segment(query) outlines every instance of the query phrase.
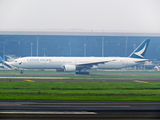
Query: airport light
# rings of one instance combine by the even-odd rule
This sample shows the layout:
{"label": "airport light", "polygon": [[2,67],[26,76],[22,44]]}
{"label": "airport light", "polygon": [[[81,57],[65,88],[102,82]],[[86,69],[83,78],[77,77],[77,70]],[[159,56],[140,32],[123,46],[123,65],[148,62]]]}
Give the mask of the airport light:
{"label": "airport light", "polygon": [[3,45],[3,60],[5,60],[5,45]]}
{"label": "airport light", "polygon": [[37,58],[38,56],[38,36],[37,38]]}
{"label": "airport light", "polygon": [[133,44],[134,49],[135,51],[136,44]]}
{"label": "airport light", "polygon": [[102,38],[102,57],[104,57],[104,38]]}
{"label": "airport light", "polygon": [[71,50],[70,41],[69,43],[70,53],[70,58],[71,56]]}
{"label": "airport light", "polygon": [[84,43],[84,57],[86,57],[86,45],[88,44]]}
{"label": "airport light", "polygon": [[32,47],[33,43],[31,43],[31,57],[32,55]]}
{"label": "airport light", "polygon": [[126,58],[127,50],[127,45],[128,37],[126,35],[126,41],[125,52],[125,56]]}
{"label": "airport light", "polygon": [[44,58],[45,56],[45,52],[46,48],[44,46]]}
{"label": "airport light", "polygon": [[70,47],[70,58],[71,56],[71,45]]}

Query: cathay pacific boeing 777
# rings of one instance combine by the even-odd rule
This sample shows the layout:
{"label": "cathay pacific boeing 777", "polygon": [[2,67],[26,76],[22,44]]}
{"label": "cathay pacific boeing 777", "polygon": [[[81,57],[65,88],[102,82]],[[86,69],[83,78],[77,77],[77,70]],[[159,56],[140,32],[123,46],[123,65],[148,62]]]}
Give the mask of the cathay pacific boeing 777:
{"label": "cathay pacific boeing 777", "polygon": [[[74,71],[78,71],[77,74],[85,73],[89,73],[84,71],[94,69],[115,69],[128,67],[135,66],[141,64],[142,64],[146,61],[149,61],[149,59],[144,59],[144,56],[149,43],[150,39],[146,39],[137,47],[129,57],[24,57],[16,59],[12,62],[6,62],[1,59],[3,58],[0,58],[0,61],[4,63],[6,65],[11,65],[18,68],[29,69],[56,69],[56,71],[63,71],[67,72]],[[82,72],[83,71],[85,72]]]}

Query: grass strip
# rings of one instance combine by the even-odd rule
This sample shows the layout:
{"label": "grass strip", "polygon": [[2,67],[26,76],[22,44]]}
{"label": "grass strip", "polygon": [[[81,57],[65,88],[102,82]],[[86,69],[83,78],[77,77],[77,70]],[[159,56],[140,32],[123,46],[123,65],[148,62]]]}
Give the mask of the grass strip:
{"label": "grass strip", "polygon": [[147,83],[127,82],[31,82],[23,81],[11,82],[1,81],[0,84],[0,99],[22,100],[74,100],[95,101],[160,101],[160,83]]}

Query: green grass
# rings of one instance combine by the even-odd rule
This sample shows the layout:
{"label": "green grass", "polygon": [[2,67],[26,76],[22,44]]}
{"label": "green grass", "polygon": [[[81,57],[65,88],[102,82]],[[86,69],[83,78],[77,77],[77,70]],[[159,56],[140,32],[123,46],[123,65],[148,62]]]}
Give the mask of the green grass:
{"label": "green grass", "polygon": [[0,84],[0,99],[29,100],[74,100],[95,101],[160,101],[160,82],[156,83],[147,83],[127,82],[27,82],[23,81],[15,82],[9,82],[1,81]]}

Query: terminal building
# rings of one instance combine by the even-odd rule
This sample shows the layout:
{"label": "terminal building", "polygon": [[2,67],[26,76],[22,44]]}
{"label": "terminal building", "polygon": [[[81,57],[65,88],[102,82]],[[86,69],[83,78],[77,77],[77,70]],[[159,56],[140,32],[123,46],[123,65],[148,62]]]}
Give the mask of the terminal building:
{"label": "terminal building", "polygon": [[[7,60],[9,58],[6,56],[14,56],[14,58],[29,56],[50,56],[79,57],[84,57],[82,56],[88,57],[92,56],[97,57],[110,57],[114,56],[121,57],[126,57],[130,55],[133,51],[143,40],[147,39],[151,39],[147,51],[145,55],[145,58],[150,59],[155,59],[157,60],[155,61],[160,61],[160,34],[156,33],[124,33],[106,32],[102,31],[98,32],[94,31],[0,31],[0,55],[3,59]],[[156,63],[159,64],[158,62]]]}

